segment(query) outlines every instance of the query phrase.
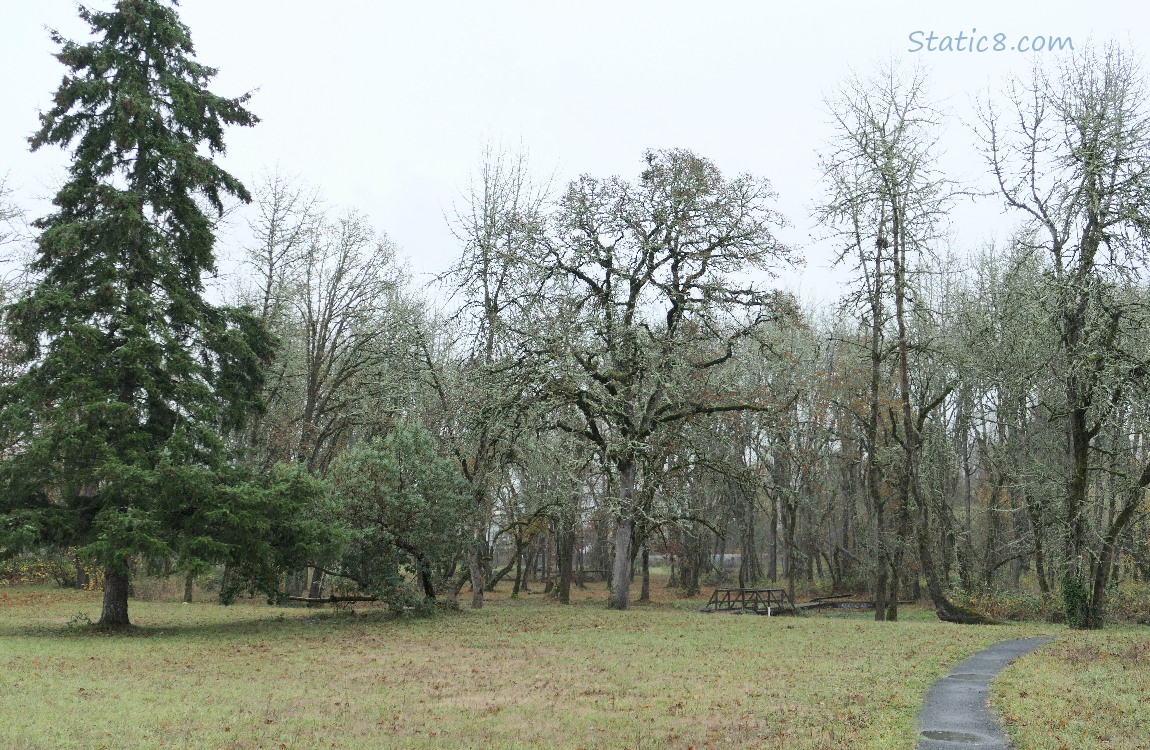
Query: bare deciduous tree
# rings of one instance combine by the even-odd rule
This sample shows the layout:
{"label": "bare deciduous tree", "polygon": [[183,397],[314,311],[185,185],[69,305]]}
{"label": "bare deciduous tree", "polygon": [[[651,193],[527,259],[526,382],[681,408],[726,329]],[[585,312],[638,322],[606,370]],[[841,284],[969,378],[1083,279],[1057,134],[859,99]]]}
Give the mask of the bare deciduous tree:
{"label": "bare deciduous tree", "polygon": [[[869,357],[871,364],[870,404],[865,435],[867,446],[867,483],[877,521],[877,545],[888,569],[876,578],[876,619],[896,618],[903,559],[911,532],[917,532],[919,557],[938,616],[946,620],[971,620],[948,600],[933,560],[928,503],[923,500],[919,478],[923,426],[931,411],[944,401],[951,386],[936,383],[937,393],[915,394],[911,383],[910,265],[916,257],[932,253],[957,188],[938,171],[936,148],[941,116],[927,98],[925,77],[920,70],[907,75],[892,65],[868,80],[853,78],[829,104],[838,133],[822,162],[829,195],[818,214],[843,243],[842,259],[854,255],[864,284],[864,314],[870,327]],[[897,376],[897,419],[893,408],[889,408],[888,436],[901,449],[902,461],[888,473],[880,466],[879,429],[883,414],[882,371],[888,322],[894,317],[894,351]],[[885,484],[890,482],[896,498],[893,534],[885,532]],[[890,599],[884,602],[888,583]]]}
{"label": "bare deciduous tree", "polygon": [[[1146,356],[1137,334],[1148,318],[1144,290],[1150,247],[1150,105],[1140,67],[1130,53],[1112,44],[1084,49],[1052,72],[1036,68],[1030,79],[1010,82],[1005,106],[989,102],[982,107],[980,132],[987,160],[1006,205],[1026,218],[1030,244],[1045,253],[1052,283],[1048,300],[1049,320],[1059,336],[1058,357],[1051,362],[1062,385],[1059,401],[1045,405],[1050,415],[1064,424],[1067,443],[1063,515],[1064,559],[1063,595],[1071,625],[1086,628],[1099,628],[1117,542],[1132,519],[1150,479],[1150,463],[1126,446],[1116,512],[1099,526],[1091,508],[1103,499],[1091,496],[1091,476],[1110,464],[1100,439],[1131,399],[1140,409],[1150,394]],[[1143,291],[1129,294],[1131,281]]]}
{"label": "bare deciduous tree", "polygon": [[[451,414],[445,437],[470,487],[476,520],[469,560],[473,609],[482,607],[485,588],[483,570],[489,564],[490,546],[489,531],[495,482],[503,473],[525,426],[526,385],[514,364],[519,354],[508,332],[537,285],[532,279],[528,259],[543,235],[545,190],[531,184],[526,155],[510,156],[490,148],[485,152],[480,172],[454,222],[454,231],[462,247],[462,256],[444,277],[464,301],[453,321],[463,322],[462,343],[446,346],[446,357],[437,362],[426,349],[425,364],[445,416]],[[443,367],[450,367],[457,377],[449,378]]]}

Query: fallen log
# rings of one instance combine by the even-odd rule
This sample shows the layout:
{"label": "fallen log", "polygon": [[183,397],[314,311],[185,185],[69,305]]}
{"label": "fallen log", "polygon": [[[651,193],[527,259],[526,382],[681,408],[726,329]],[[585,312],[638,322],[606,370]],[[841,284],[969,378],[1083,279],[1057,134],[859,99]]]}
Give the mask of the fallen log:
{"label": "fallen log", "polygon": [[377,597],[372,595],[331,595],[327,597],[316,597],[288,596],[287,600],[316,604],[338,603],[345,602],[372,602],[379,601]]}
{"label": "fallen log", "polygon": [[959,624],[990,625],[999,625],[1003,623],[969,607],[952,602],[948,599],[944,599],[936,608],[936,614],[941,621]]}

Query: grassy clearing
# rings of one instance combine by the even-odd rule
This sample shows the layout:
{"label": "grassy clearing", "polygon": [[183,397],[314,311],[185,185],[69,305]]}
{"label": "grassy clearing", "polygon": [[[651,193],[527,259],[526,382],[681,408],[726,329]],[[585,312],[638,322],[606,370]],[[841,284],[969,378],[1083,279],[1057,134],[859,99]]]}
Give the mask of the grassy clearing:
{"label": "grassy clearing", "polygon": [[[661,601],[623,613],[606,611],[601,586],[570,607],[547,603],[537,593],[513,601],[497,596],[488,607],[421,620],[393,619],[378,611],[332,612],[241,604],[230,608],[204,603],[133,602],[132,617],[138,628],[132,636],[104,636],[66,623],[97,615],[99,594],[41,589],[0,589],[0,745],[14,750],[84,748],[612,748],[913,748],[915,743],[915,716],[926,688],[955,662],[999,639],[1048,633],[1067,637],[1065,628],[1029,625],[973,628],[940,624],[925,610],[909,609],[901,623],[876,624],[866,614],[788,618],[696,614],[688,608],[700,606],[655,589]],[[1015,721],[1021,749],[1048,747],[1029,740],[1044,730]],[[1146,642],[1136,631],[1127,631],[1130,644]],[[1004,709],[1013,717],[1017,698],[1012,697]],[[1072,636],[1067,645],[1091,643]]]}
{"label": "grassy clearing", "polygon": [[1009,668],[996,680],[992,692],[992,704],[1003,718],[1006,728],[1019,750],[1083,750],[1097,748],[1112,748],[1124,750],[1150,750],[1150,629],[1143,626],[1125,626],[1094,632],[1060,632],[1058,640]]}

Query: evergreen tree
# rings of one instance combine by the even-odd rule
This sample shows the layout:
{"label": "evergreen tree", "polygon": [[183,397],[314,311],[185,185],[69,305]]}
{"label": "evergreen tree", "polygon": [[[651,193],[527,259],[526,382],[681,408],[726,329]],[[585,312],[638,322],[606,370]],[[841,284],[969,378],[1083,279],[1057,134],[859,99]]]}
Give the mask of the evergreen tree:
{"label": "evergreen tree", "polygon": [[[272,340],[245,310],[213,306],[204,297],[203,275],[214,270],[212,211],[219,215],[228,196],[250,201],[246,188],[210,158],[224,152],[224,126],[253,126],[258,119],[244,108],[248,97],[222,98],[206,89],[216,71],[196,62],[189,32],[171,4],[154,0],[119,0],[112,11],[79,10],[93,32],[93,42],[79,44],[51,32],[67,72],[30,145],[34,151],[50,144],[73,149],[69,178],[54,198],[55,212],[39,220],[34,286],[5,311],[24,368],[19,377],[3,390],[0,405],[7,456],[2,469],[3,497],[0,501],[0,551],[30,544],[78,545],[105,570],[102,626],[128,626],[129,561],[136,555],[174,557],[188,568],[237,555],[245,540],[222,530],[238,528],[230,516],[237,484],[227,462],[223,435],[240,426],[258,405],[262,363],[272,355]],[[251,521],[249,507],[240,527],[264,534],[268,527]]]}
{"label": "evergreen tree", "polygon": [[338,566],[342,576],[390,605],[393,610],[402,611],[407,605],[420,606],[407,580],[414,577],[421,587],[424,608],[435,603],[438,574],[463,557],[466,545],[465,530],[474,524],[466,484],[449,460],[438,454],[433,436],[419,426],[398,421],[386,436],[342,452],[330,469],[330,492],[326,514],[344,537],[343,554]]}

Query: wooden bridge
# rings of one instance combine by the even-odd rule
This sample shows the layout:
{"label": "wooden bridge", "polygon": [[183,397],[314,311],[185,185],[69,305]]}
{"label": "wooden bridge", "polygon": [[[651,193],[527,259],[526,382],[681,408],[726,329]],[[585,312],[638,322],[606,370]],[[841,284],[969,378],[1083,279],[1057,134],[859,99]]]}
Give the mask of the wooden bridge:
{"label": "wooden bridge", "polygon": [[739,613],[746,612],[768,616],[783,614],[793,614],[796,610],[793,602],[784,589],[719,588],[714,590],[708,604],[700,611],[709,612],[727,611]]}

